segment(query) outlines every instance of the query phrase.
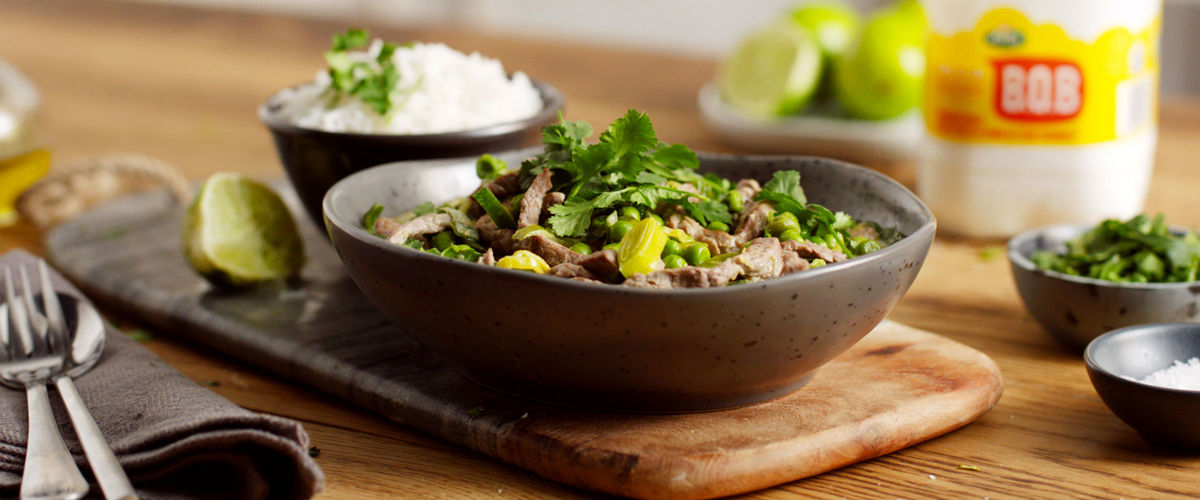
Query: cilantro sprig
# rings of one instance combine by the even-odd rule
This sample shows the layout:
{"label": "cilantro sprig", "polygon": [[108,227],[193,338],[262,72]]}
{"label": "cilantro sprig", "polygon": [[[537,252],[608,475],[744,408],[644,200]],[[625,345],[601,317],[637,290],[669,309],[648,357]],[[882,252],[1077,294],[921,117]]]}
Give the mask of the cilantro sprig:
{"label": "cilantro sprig", "polygon": [[[681,144],[668,145],[660,142],[646,113],[630,110],[599,135],[599,142],[590,145],[585,142],[594,131],[587,123],[565,121],[544,127],[542,132],[545,152],[522,163],[523,176],[530,177],[546,167],[561,173],[563,191],[567,193],[564,203],[551,207],[548,222],[551,231],[561,237],[582,236],[591,225],[593,215],[599,211],[618,206],[640,206],[653,210],[663,203],[676,204],[703,225],[712,222],[730,223],[732,217],[726,205],[719,200],[729,191],[728,185],[706,179],[695,172],[699,162],[695,153]],[[682,184],[690,184],[700,189],[700,194],[682,189]]]}
{"label": "cilantro sprig", "polygon": [[396,104],[394,100],[395,88],[400,79],[400,75],[391,57],[399,46],[389,42],[383,42],[380,50],[373,61],[354,60],[350,55],[352,51],[365,47],[370,43],[369,31],[362,29],[350,29],[333,37],[330,50],[325,53],[325,59],[329,67],[330,89],[335,99],[345,96],[352,96],[359,99],[380,115],[386,115]]}

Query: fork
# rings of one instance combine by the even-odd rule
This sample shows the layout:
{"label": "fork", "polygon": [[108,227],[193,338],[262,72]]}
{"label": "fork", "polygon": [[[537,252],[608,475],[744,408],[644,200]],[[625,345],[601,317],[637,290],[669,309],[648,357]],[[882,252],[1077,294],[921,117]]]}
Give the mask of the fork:
{"label": "fork", "polygon": [[59,331],[49,338],[48,324],[35,312],[27,272],[22,266],[19,270],[23,292],[20,296],[14,292],[11,269],[4,269],[5,302],[0,312],[0,355],[0,382],[11,387],[26,390],[28,410],[28,434],[26,455],[19,495],[23,499],[54,499],[75,500],[86,494],[89,488],[62,439],[49,405],[46,383],[52,375],[61,370],[64,360],[62,355],[51,354],[51,342],[58,346],[66,346],[66,340]]}

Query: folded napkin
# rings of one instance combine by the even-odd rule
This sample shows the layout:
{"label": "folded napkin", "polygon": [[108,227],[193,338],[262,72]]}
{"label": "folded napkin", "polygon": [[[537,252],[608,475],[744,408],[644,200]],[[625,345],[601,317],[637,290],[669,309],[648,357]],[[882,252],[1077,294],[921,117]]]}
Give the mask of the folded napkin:
{"label": "folded napkin", "polygon": [[[323,474],[309,454],[308,436],[299,423],[284,418],[247,411],[186,378],[146,349],[110,327],[103,357],[93,369],[76,380],[76,385],[105,437],[143,498],[291,499],[311,497],[323,488]],[[0,499],[16,495],[20,484],[27,432],[26,398],[23,392],[0,387]],[[50,395],[59,429],[85,476],[92,476],[59,395],[52,388]],[[21,264],[33,273],[36,260],[31,254],[19,250],[0,256],[0,269]],[[80,292],[59,275],[53,275],[56,290],[82,297]],[[100,491],[93,481],[91,495],[98,495]]]}

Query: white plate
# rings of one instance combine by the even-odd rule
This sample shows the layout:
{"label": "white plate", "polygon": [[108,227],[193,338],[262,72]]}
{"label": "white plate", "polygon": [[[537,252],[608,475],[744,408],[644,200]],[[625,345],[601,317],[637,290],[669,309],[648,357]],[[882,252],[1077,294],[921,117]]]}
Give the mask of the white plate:
{"label": "white plate", "polygon": [[698,92],[698,104],[706,124],[725,140],[749,152],[817,155],[861,162],[902,162],[914,159],[924,132],[923,120],[918,110],[893,119],[882,121],[868,121],[816,115],[764,119],[745,115],[724,102],[715,84],[709,83]]}

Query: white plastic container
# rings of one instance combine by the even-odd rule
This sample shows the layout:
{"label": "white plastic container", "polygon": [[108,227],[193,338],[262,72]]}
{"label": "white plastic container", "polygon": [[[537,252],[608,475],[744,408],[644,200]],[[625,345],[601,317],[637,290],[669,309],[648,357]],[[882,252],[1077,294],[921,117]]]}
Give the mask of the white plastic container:
{"label": "white plastic container", "polygon": [[1026,229],[1056,223],[1094,223],[1107,217],[1127,218],[1141,211],[1153,165],[1157,134],[1157,98],[1162,0],[923,0],[931,29],[927,52],[926,98],[924,105],[926,139],[918,159],[917,192],[936,214],[942,230],[972,237],[1006,237]]}

